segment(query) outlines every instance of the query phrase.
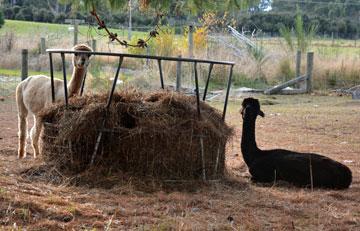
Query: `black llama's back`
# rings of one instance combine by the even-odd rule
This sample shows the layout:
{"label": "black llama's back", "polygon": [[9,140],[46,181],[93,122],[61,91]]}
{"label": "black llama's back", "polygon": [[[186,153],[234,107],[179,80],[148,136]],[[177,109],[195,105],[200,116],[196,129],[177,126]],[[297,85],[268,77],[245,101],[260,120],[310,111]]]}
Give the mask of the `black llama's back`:
{"label": "black llama's back", "polygon": [[311,174],[314,187],[338,189],[344,189],[349,187],[352,181],[352,173],[348,167],[336,161],[321,155],[310,153],[300,153],[282,149],[266,150],[261,150],[257,147],[255,137],[255,123],[258,115],[263,116],[265,115],[260,109],[260,105],[258,99],[248,98],[242,102],[243,129],[241,147],[244,159],[249,168],[253,181],[258,182],[272,182],[276,180],[283,180],[301,187],[311,186]]}

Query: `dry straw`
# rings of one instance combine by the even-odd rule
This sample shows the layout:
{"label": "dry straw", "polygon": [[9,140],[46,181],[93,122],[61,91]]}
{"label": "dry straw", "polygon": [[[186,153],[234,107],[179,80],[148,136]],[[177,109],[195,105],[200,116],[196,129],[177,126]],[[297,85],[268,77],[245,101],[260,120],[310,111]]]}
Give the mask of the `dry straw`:
{"label": "dry straw", "polygon": [[[206,179],[218,179],[223,176],[225,165],[225,146],[232,133],[232,129],[223,122],[220,112],[205,103],[201,103],[201,120],[198,117],[195,97],[166,91],[144,93],[131,89],[114,94],[110,110],[106,110],[107,94],[72,98],[68,108],[62,104],[54,105],[42,112],[44,127],[42,138],[42,151],[45,162],[51,166],[55,166],[58,171],[66,175],[89,173],[91,177],[101,177],[119,173],[125,173],[132,176],[141,177],[149,177],[164,180],[193,180],[202,179],[203,169],[205,165]],[[95,147],[97,135],[103,130],[103,137],[93,166],[89,169],[89,164]],[[202,160],[199,137],[203,137],[204,157],[204,166]],[[105,126],[101,127],[105,119]],[[218,149],[220,154],[218,158]]]}

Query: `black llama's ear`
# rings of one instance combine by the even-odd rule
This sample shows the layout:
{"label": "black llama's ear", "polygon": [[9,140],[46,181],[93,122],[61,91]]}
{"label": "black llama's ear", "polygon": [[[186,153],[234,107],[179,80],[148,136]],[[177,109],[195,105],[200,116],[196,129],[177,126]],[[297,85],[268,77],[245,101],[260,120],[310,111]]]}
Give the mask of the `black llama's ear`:
{"label": "black llama's ear", "polygon": [[261,110],[259,110],[258,115],[262,116],[260,117],[265,117],[264,111],[263,113]]}

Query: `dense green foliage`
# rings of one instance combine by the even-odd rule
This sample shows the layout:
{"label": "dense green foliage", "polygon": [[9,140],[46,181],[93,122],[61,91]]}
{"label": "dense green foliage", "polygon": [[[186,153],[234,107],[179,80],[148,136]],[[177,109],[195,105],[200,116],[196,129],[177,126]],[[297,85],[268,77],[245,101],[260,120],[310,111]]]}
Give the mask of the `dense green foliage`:
{"label": "dense green foliage", "polygon": [[4,19],[2,10],[0,8],[0,29],[4,23]]}
{"label": "dense green foliage", "polygon": [[[255,7],[249,14],[241,16],[238,22],[238,27],[244,27],[249,30],[260,28],[262,31],[271,35],[278,35],[280,29],[282,24],[288,27],[295,25],[295,17],[297,5],[299,7],[306,27],[312,24],[317,25],[317,33],[321,35],[325,34],[329,36],[332,34],[339,37],[346,38],[356,38],[360,30],[360,23],[359,19],[360,15],[360,2],[357,0],[329,0],[313,1],[295,0],[291,1],[285,0],[274,0],[271,4],[271,10],[267,12]],[[261,5],[264,5],[263,10],[270,5],[268,0],[263,0]]]}

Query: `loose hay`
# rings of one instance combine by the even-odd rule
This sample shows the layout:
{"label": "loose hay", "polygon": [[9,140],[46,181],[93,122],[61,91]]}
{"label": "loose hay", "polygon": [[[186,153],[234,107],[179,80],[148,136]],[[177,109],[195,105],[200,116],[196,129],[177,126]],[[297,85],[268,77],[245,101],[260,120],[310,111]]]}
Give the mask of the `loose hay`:
{"label": "loose hay", "polygon": [[[232,129],[223,122],[219,111],[204,103],[201,103],[201,120],[197,116],[196,98],[172,92],[163,91],[146,94],[135,90],[127,90],[122,92],[115,93],[109,111],[106,110],[107,94],[71,98],[67,110],[65,104],[58,104],[44,110],[42,114],[44,129],[42,137],[42,152],[44,160],[47,164],[54,166],[63,174],[77,174],[82,173],[89,169],[91,159],[99,132],[102,131],[102,139],[91,172],[95,176],[102,176],[120,172],[139,177],[153,177],[165,180],[187,180],[202,179],[202,159],[200,145],[200,137],[203,137],[204,147],[204,160],[207,179],[218,179],[223,176],[225,165],[225,144],[232,134]],[[218,166],[215,170],[218,155]],[[105,119],[105,127],[101,126]]]}

